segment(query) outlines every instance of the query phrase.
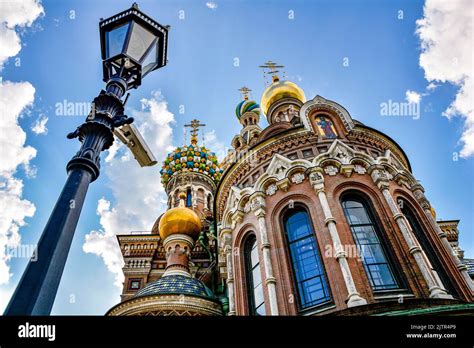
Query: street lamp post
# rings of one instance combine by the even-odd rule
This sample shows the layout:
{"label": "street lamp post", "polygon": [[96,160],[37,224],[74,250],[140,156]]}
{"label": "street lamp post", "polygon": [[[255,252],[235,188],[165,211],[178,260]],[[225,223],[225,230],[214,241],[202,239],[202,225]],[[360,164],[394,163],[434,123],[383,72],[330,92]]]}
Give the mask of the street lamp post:
{"label": "street lamp post", "polygon": [[49,315],[52,308],[87,191],[90,183],[98,178],[100,171],[100,154],[113,144],[115,134],[126,143],[141,166],[152,165],[156,162],[141,137],[132,124],[133,118],[124,115],[124,103],[121,99],[128,90],[139,86],[143,77],[149,73],[166,65],[168,28],[161,25],[140,11],[135,3],[131,8],[107,19],[99,23],[105,87],[94,100],[92,108],[84,123],[73,132],[68,134],[68,139],[78,138],[82,144],[80,149],[67,165],[68,178],[41,236],[34,255],[30,260],[24,273],[5,311],[5,315]]}

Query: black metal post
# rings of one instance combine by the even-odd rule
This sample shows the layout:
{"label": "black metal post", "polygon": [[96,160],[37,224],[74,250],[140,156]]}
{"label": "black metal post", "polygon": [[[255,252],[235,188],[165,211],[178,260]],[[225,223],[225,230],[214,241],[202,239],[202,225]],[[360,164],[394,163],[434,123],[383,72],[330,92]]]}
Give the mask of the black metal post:
{"label": "black metal post", "polygon": [[107,85],[107,91],[102,91],[94,100],[92,109],[85,122],[67,137],[71,139],[78,137],[82,144],[80,149],[67,165],[68,178],[56,204],[39,240],[35,253],[31,259],[5,311],[4,315],[49,315],[52,309],[72,241],[88,188],[90,183],[98,178],[100,171],[100,153],[110,147],[114,141],[113,132],[114,128],[134,121],[123,114],[124,109],[121,98],[127,89],[127,85],[125,81],[119,78],[112,78]]}

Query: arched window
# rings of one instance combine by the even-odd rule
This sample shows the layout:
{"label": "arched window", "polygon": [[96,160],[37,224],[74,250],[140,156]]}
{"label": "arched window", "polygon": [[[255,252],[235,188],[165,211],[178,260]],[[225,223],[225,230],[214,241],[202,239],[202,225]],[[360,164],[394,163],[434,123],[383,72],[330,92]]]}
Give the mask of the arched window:
{"label": "arched window", "polygon": [[452,285],[449,277],[444,270],[444,268],[439,258],[436,254],[433,247],[428,239],[417,218],[410,204],[401,198],[398,202],[402,213],[404,214],[413,232],[421,247],[425,253],[435,273],[440,279],[445,288],[452,294],[454,294],[454,289]]}
{"label": "arched window", "polygon": [[252,235],[247,238],[244,249],[245,257],[245,262],[247,282],[248,302],[250,315],[266,315],[265,309],[263,289],[258,251],[256,236]]}
{"label": "arched window", "polygon": [[207,206],[209,210],[212,210],[211,205],[211,194],[208,194],[207,197]]}
{"label": "arched window", "polygon": [[186,200],[186,207],[191,207],[192,205],[192,196],[191,189],[189,188],[187,189]]}
{"label": "arched window", "polygon": [[307,211],[301,208],[296,208],[288,211],[285,215],[283,221],[288,243],[297,288],[300,307],[303,309],[326,302],[330,300],[330,295],[323,265],[320,255],[315,235]]}
{"label": "arched window", "polygon": [[380,238],[380,231],[376,223],[372,211],[363,197],[351,196],[342,200],[342,206],[348,223],[355,241],[371,286],[374,291],[397,289],[399,285]]}

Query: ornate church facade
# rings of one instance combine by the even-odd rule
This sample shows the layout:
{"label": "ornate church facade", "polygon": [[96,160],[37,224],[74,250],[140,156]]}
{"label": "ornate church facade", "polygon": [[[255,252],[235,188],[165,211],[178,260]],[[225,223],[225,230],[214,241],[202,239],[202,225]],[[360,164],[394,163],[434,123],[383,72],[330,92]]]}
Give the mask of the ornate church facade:
{"label": "ornate church facade", "polygon": [[[188,126],[192,128],[190,145],[176,148],[164,161],[161,176],[168,198],[168,210],[159,217],[149,233],[117,235],[123,256],[125,278],[121,302],[108,311],[107,315],[346,315],[466,314],[474,312],[474,286],[471,269],[462,261],[463,255],[458,243],[457,220],[438,222],[423,187],[412,174],[409,160],[401,147],[390,137],[353,119],[344,106],[319,96],[306,100],[304,91],[293,82],[279,79],[274,62],[265,64],[273,81],[263,93],[260,104],[250,100],[248,88],[242,88],[243,98],[234,111],[243,129],[232,140],[232,150],[220,164],[213,151],[198,142],[199,121],[193,120]],[[269,125],[263,129],[258,125],[263,113]]]}

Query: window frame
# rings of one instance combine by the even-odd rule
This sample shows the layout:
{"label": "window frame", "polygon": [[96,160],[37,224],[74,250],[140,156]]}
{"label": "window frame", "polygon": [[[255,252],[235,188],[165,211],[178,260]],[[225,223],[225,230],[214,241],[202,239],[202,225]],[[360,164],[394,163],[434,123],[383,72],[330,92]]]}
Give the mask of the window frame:
{"label": "window frame", "polygon": [[[255,234],[252,231],[245,239],[243,244],[244,258],[244,265],[246,284],[246,293],[248,312],[250,316],[261,316],[256,310],[263,306],[264,314],[262,315],[267,315],[266,310],[265,296],[264,287],[264,282],[261,274],[262,270],[261,267],[260,256],[258,248],[258,242]],[[255,290],[256,288],[253,275],[253,271],[257,268],[260,273],[260,284],[262,288],[262,295],[263,301],[257,306],[255,302]],[[252,258],[251,253],[254,248],[256,248],[258,259],[258,263],[255,265],[252,264]]]}
{"label": "window frame", "polygon": [[[284,235],[284,239],[286,250],[287,261],[290,266],[291,279],[296,299],[297,308],[299,312],[306,312],[311,311],[317,308],[325,307],[334,302],[330,283],[327,274],[325,265],[318,239],[316,234],[311,215],[307,207],[303,204],[299,203],[295,203],[294,207],[285,209],[280,215],[280,223],[282,227],[282,231]],[[323,287],[323,291],[328,293],[327,294],[326,300],[319,303],[311,304],[311,301],[304,305],[300,294],[301,290],[299,284],[311,279],[316,278],[314,277],[299,281],[297,278],[297,273],[295,266],[291,249],[291,245],[308,237],[312,237],[317,253],[315,256],[319,262],[319,266],[322,271],[318,276],[324,280]],[[310,231],[307,235],[290,242],[289,239],[286,222],[292,214],[303,212],[306,214],[307,221]]]}
{"label": "window frame", "polygon": [[[457,294],[449,274],[445,272],[441,261],[427,236],[427,232],[418,216],[414,207],[404,197],[398,197],[397,202],[399,205],[400,211],[404,216],[408,224],[412,230],[415,237],[430,263],[438,275],[443,285],[450,294],[456,296]],[[400,206],[399,201],[402,201],[402,206]],[[414,219],[415,224],[410,220]],[[408,211],[408,216],[404,211]]]}
{"label": "window frame", "polygon": [[[402,275],[402,272],[392,249],[391,244],[386,235],[385,230],[379,219],[378,213],[373,205],[372,200],[366,195],[364,193],[351,191],[341,195],[340,200],[340,206],[342,210],[342,213],[349,228],[353,242],[357,246],[358,246],[356,237],[353,232],[351,223],[347,217],[344,202],[351,200],[362,204],[365,209],[370,220],[373,229],[377,238],[386,260],[385,260],[398,287],[385,289],[375,289],[372,285],[371,278],[364,262],[360,260],[371,289],[374,294],[378,295],[388,293],[407,292],[406,281]],[[356,227],[360,227],[360,225],[356,225]]]}

